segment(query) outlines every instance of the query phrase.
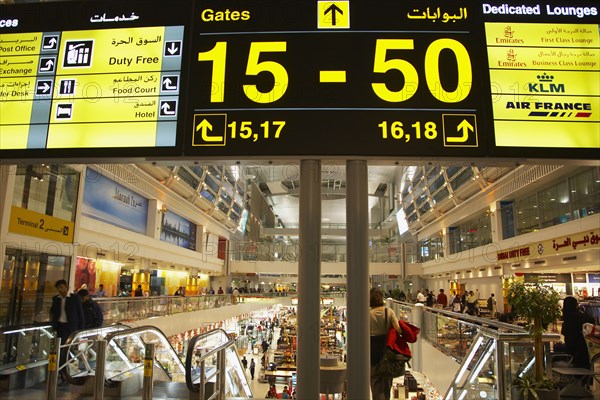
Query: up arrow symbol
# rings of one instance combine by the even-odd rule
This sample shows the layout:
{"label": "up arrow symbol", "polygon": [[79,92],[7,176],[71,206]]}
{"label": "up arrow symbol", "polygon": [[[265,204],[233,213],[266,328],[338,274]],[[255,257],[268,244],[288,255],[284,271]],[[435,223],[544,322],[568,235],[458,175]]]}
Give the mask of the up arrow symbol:
{"label": "up arrow symbol", "polygon": [[343,15],[343,11],[334,3],[333,3],[326,9],[324,14],[326,15],[330,13],[331,13],[331,16],[332,26],[336,26],[336,19],[338,11],[341,15]]}

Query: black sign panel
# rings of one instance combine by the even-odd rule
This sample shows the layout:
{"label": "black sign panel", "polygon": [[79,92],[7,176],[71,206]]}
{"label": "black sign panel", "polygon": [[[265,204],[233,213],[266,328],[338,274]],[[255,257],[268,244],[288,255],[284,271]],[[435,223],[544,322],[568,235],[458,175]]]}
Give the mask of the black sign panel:
{"label": "black sign panel", "polygon": [[211,156],[249,155],[370,156],[484,156],[486,130],[484,107],[489,103],[489,84],[479,61],[485,56],[480,19],[480,5],[455,2],[418,2],[372,1],[367,2],[321,1],[312,3],[231,1],[227,2],[198,2],[195,10],[190,75],[188,114],[186,118],[186,155]]}

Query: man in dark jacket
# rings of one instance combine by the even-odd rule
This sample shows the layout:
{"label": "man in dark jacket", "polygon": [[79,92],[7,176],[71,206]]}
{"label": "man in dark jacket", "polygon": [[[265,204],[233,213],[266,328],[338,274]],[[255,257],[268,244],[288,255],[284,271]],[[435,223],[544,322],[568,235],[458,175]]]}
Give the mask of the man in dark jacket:
{"label": "man in dark jacket", "polygon": [[[52,325],[57,335],[61,340],[61,345],[65,344],[70,334],[75,331],[84,329],[85,323],[81,298],[80,296],[68,293],[68,288],[66,280],[62,279],[56,282],[55,286],[59,294],[53,297],[50,313]],[[61,349],[60,354],[60,364],[65,364],[67,352],[66,349]]]}
{"label": "man in dark jacket", "polygon": [[82,298],[82,303],[85,320],[85,328],[100,328],[103,324],[103,311],[100,305],[95,301],[91,297],[87,289],[82,289],[78,291],[78,295]]}

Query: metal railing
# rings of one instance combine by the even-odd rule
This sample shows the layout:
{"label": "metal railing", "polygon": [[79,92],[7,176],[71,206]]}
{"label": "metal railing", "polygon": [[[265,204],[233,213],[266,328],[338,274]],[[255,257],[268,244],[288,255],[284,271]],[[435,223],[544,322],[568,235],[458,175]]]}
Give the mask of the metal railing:
{"label": "metal railing", "polygon": [[[471,316],[446,310],[399,302],[390,299],[389,304],[399,316],[413,321],[420,320],[421,340],[425,341],[460,364],[458,371],[444,397],[445,400],[452,400],[484,397],[490,400],[511,398],[511,383],[515,377],[531,373],[535,361],[532,338],[529,332],[522,327],[485,318]],[[548,333],[543,336],[545,347],[545,359],[550,353],[550,343],[560,340],[560,334]],[[552,376],[548,362],[546,366],[548,376]],[[420,360],[415,360],[415,365],[420,365]]]}
{"label": "metal railing", "polygon": [[227,398],[252,398],[253,396],[240,360],[234,340],[230,339],[224,330],[219,329],[195,336],[189,341],[186,359],[186,384],[190,392],[198,393],[198,399],[207,399],[223,400]]}
{"label": "metal railing", "polygon": [[251,302],[258,302],[275,297],[277,294],[267,293],[243,294],[234,297],[232,294],[212,295],[174,296],[129,297],[104,297],[95,299],[101,306],[103,310],[105,324],[127,321],[144,319],[159,316],[171,315],[179,313],[206,310],[242,303]]}

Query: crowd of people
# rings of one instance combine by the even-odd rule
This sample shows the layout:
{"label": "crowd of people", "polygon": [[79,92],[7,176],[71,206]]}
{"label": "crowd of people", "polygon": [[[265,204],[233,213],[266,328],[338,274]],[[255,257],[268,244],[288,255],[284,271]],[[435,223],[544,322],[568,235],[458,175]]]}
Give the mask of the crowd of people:
{"label": "crowd of people", "polygon": [[[457,312],[478,316],[482,314],[479,300],[481,299],[479,292],[471,290],[467,291],[452,290],[449,298],[444,289],[439,289],[437,295],[433,290],[423,289],[419,289],[414,297],[410,290],[406,292],[403,290],[384,293],[384,297],[389,297],[400,301],[412,303],[420,303],[430,307],[437,307]],[[495,295],[492,292],[487,299],[485,307],[487,316],[494,317],[497,315],[497,307]]]}

